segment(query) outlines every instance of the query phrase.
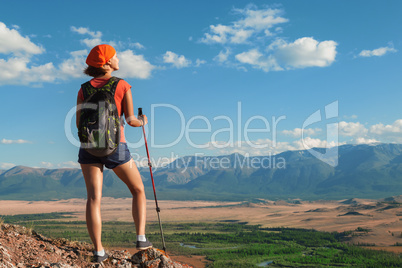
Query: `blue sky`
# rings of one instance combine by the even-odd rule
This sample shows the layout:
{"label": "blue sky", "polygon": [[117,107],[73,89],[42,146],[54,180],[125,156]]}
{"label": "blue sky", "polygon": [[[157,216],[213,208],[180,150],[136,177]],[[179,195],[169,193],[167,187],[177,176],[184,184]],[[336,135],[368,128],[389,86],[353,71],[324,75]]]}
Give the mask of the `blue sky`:
{"label": "blue sky", "polygon": [[[41,1],[40,7],[35,1],[2,1],[2,14],[0,18],[0,90],[2,97],[0,124],[0,169],[7,169],[17,165],[52,168],[77,167],[76,131],[72,114],[80,84],[90,79],[82,74],[87,53],[95,44],[106,43],[115,46],[120,62],[120,70],[114,74],[123,78],[132,85],[135,109],[142,107],[150,120],[147,130],[150,153],[156,166],[185,155],[221,155],[236,152],[252,155],[267,155],[292,150],[348,144],[383,142],[402,143],[402,116],[400,111],[402,76],[402,34],[401,1],[229,1],[74,1]],[[141,163],[145,157],[141,128],[127,128],[125,132],[133,157]],[[336,124],[336,129],[327,130],[328,124]],[[330,117],[324,107],[333,107]],[[321,120],[312,120],[312,115],[321,115]]]}

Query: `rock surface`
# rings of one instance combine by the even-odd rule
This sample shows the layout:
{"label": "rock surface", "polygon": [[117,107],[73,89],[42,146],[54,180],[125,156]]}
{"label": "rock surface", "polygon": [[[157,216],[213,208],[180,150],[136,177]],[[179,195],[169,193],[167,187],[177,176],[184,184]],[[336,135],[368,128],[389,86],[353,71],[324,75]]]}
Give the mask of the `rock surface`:
{"label": "rock surface", "polygon": [[28,228],[22,226],[7,224],[0,224],[0,268],[29,267],[41,268],[52,267],[56,268],[87,267],[113,267],[126,268],[135,267],[182,268],[193,267],[188,265],[175,262],[168,257],[163,251],[152,248],[144,251],[140,251],[132,256],[127,250],[119,251],[115,250],[107,251],[110,256],[109,259],[101,264],[90,263],[92,246],[90,244],[71,241],[64,239],[51,239],[43,236]]}
{"label": "rock surface", "polygon": [[191,267],[191,266],[172,261],[165,253],[164,251],[157,249],[152,248],[147,250],[141,251],[133,255],[131,259],[134,264],[139,265],[139,267],[164,268],[186,268]]}

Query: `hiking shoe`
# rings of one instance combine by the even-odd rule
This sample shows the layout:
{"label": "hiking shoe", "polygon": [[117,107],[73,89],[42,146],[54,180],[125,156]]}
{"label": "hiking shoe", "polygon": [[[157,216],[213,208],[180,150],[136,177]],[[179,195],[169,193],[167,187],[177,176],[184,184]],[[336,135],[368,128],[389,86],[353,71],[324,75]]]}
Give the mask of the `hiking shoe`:
{"label": "hiking shoe", "polygon": [[92,262],[99,263],[103,262],[104,261],[109,258],[109,256],[105,251],[105,255],[101,256],[97,255],[94,254],[92,258]]}
{"label": "hiking shoe", "polygon": [[151,242],[147,240],[145,241],[137,241],[136,244],[136,249],[140,250],[144,250],[152,247],[153,246]]}

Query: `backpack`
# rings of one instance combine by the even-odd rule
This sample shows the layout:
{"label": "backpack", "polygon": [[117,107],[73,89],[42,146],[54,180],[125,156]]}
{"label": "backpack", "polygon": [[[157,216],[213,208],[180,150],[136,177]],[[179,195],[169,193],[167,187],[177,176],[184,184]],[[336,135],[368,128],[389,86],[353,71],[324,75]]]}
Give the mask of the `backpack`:
{"label": "backpack", "polygon": [[84,102],[82,104],[79,123],[78,134],[82,147],[91,154],[98,157],[102,157],[110,155],[116,151],[120,141],[120,128],[121,122],[116,105],[114,97],[117,85],[121,79],[113,76],[102,88],[94,88],[89,81],[81,85],[84,98]]}

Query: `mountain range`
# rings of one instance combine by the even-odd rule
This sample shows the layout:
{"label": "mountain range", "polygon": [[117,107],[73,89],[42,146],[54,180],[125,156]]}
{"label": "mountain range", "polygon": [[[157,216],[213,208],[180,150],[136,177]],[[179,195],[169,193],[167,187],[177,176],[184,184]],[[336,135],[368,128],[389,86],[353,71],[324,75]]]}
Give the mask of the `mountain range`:
{"label": "mountain range", "polygon": [[[343,145],[336,148],[338,153],[337,165],[329,164],[318,159],[307,150],[289,151],[274,155],[264,156],[244,156],[240,154],[235,154],[220,156],[188,156],[177,159],[168,165],[160,168],[154,168],[153,172],[158,198],[163,199],[190,200],[198,199],[203,200],[240,200],[256,198],[275,199],[292,199],[299,198],[307,200],[322,199],[366,198],[381,198],[402,194],[402,144],[382,144]],[[0,170],[0,199],[45,200],[73,198],[82,198],[86,196],[85,183],[80,169],[49,169],[17,166],[7,170]],[[103,195],[114,197],[129,197],[130,193],[124,184],[109,170],[104,170],[104,180]],[[149,168],[139,168],[149,198],[153,197]],[[318,148],[314,150],[324,153],[325,149]]]}

